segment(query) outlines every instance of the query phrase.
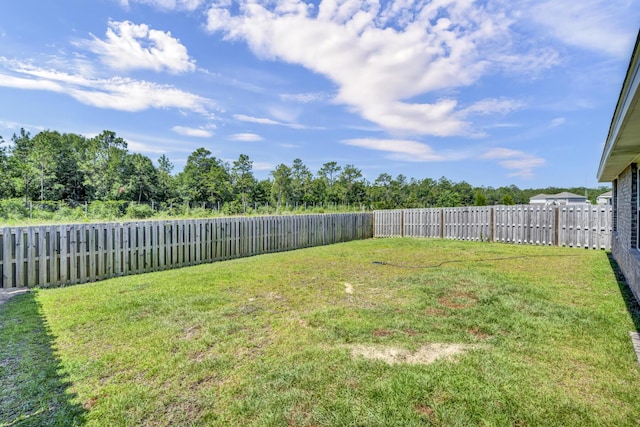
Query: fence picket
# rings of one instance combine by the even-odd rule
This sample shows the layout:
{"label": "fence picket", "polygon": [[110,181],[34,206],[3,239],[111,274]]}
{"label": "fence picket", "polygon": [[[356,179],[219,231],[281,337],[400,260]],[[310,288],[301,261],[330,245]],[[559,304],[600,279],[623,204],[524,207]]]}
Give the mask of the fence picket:
{"label": "fence picket", "polygon": [[402,236],[421,237],[438,237],[447,239],[488,241],[508,243],[580,247],[598,249],[611,249],[611,226],[612,206],[575,205],[569,206],[518,205],[508,206],[440,208],[375,211],[372,219],[374,223],[374,237],[398,237]]}
{"label": "fence picket", "polygon": [[0,228],[0,249],[1,287],[64,285],[239,257],[334,243],[369,237],[438,237],[453,239],[609,249],[611,232],[611,206],[575,206],[563,207],[522,205],[518,206],[503,206],[377,211],[373,213],[333,214],[192,220],[151,221],[99,224],[75,224],[51,226]]}

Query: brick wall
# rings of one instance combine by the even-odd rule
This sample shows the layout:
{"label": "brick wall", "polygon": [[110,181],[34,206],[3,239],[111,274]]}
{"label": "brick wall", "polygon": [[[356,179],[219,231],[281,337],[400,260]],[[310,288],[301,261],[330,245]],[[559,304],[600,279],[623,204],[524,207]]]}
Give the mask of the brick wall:
{"label": "brick wall", "polygon": [[623,273],[636,299],[640,302],[640,252],[637,248],[638,244],[638,176],[636,164],[630,164],[619,176],[615,187],[614,218],[616,231],[612,232],[612,254]]}

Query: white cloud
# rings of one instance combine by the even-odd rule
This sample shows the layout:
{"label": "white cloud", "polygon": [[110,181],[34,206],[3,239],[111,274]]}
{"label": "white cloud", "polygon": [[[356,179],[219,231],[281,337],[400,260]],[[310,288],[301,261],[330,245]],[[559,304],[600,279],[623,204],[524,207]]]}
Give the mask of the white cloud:
{"label": "white cloud", "polygon": [[531,10],[531,16],[533,20],[544,27],[546,31],[564,43],[586,49],[603,53],[620,58],[626,58],[630,55],[632,46],[637,30],[637,21],[627,18],[633,16],[638,17],[638,5],[637,1],[621,0],[594,0],[566,1],[549,0],[540,2],[535,2]]}
{"label": "white cloud", "polygon": [[271,106],[267,108],[267,110],[270,116],[276,119],[281,122],[286,123],[290,126],[294,126],[298,118],[300,111],[295,109],[278,106]]}
{"label": "white cloud", "polygon": [[522,125],[513,123],[495,123],[484,127],[489,128],[515,128],[522,127]]}
{"label": "white cloud", "polygon": [[150,69],[158,72],[166,70],[171,73],[180,73],[196,70],[195,61],[188,55],[187,48],[177,39],[172,37],[171,33],[152,29],[145,24],[136,25],[128,21],[118,22],[110,20],[104,41],[96,37],[83,43],[93,52],[99,55],[103,63],[115,70]]}
{"label": "white cloud", "polygon": [[551,47],[539,47],[528,53],[517,52],[519,53],[506,52],[504,53],[497,53],[494,58],[496,65],[507,73],[536,77],[543,71],[551,68],[560,62],[560,55],[556,49]]}
{"label": "white cloud", "polygon": [[200,137],[205,138],[213,136],[213,132],[209,130],[200,128],[195,128],[179,126],[174,126],[171,130],[176,133],[186,136],[195,137]]}
{"label": "white cloud", "polygon": [[126,8],[130,8],[130,3],[135,2],[148,5],[159,9],[168,11],[173,10],[181,10],[192,11],[201,6],[204,2],[204,0],[120,0],[121,5]]}
{"label": "white cloud", "polygon": [[180,90],[172,86],[120,77],[115,77],[107,79],[95,78],[53,70],[36,67],[29,64],[13,61],[0,57],[0,64],[12,74],[0,72],[0,86],[32,90],[44,90],[67,95],[86,105],[101,108],[133,112],[156,108],[176,108],[195,112],[205,115],[210,115],[208,109],[213,105],[212,101],[194,94]]}
{"label": "white cloud", "polygon": [[235,141],[250,142],[256,142],[264,140],[261,136],[253,133],[241,133],[239,134],[235,134],[230,136],[230,139]]}
{"label": "white cloud", "polygon": [[382,5],[374,0],[322,0],[317,7],[298,0],[240,0],[239,3],[222,2],[209,8],[207,28],[212,32],[221,31],[227,39],[246,41],[255,54],[266,59],[276,59],[303,66],[330,79],[339,87],[335,101],[346,105],[363,117],[391,131],[445,136],[471,134],[471,127],[454,98],[441,98],[426,102],[414,102],[415,97],[440,91],[471,85],[492,69],[509,70],[522,59],[528,69],[544,68],[555,62],[554,52],[550,51],[543,55],[526,51],[515,53],[511,41],[510,27],[514,21],[508,10],[499,10],[503,3],[482,6],[470,0],[437,0],[426,2],[397,1]]}
{"label": "white cloud", "polygon": [[565,123],[566,121],[567,120],[563,117],[559,117],[551,120],[550,125],[550,127],[556,127],[561,125]]}
{"label": "white cloud", "polygon": [[[26,130],[33,130],[42,131],[48,128],[41,125],[36,125],[11,121],[7,121],[0,119],[0,129],[5,129],[18,130],[23,127]],[[6,138],[9,136],[5,134],[4,137]],[[4,135],[0,134],[0,138]]]}
{"label": "white cloud", "polygon": [[530,179],[534,177],[534,168],[540,167],[545,165],[545,160],[535,156],[528,156],[521,158],[502,161],[498,164],[507,169],[514,171],[507,175],[513,177],[518,177],[526,179]]}
{"label": "white cloud", "polygon": [[304,104],[324,101],[329,98],[328,94],[321,92],[308,92],[310,93],[287,94],[281,94],[280,99],[284,101],[290,101],[299,103]]}
{"label": "white cloud", "polygon": [[254,160],[253,165],[253,170],[262,171],[270,171],[275,169],[275,164],[266,162],[255,162]]}
{"label": "white cloud", "polygon": [[[126,131],[120,134],[126,141],[135,141],[142,146],[148,148],[152,152],[165,153],[174,152],[187,153],[189,154],[201,146],[199,142],[192,142],[179,137],[173,137],[169,133],[163,132],[160,134],[152,134],[138,133]],[[90,133],[84,132],[80,133],[88,137]],[[92,137],[97,135],[101,132],[93,132]],[[172,159],[172,161],[178,161],[179,159]]]}
{"label": "white cloud", "polygon": [[147,144],[129,139],[127,139],[127,147],[130,151],[135,152],[149,154],[163,154],[168,153],[166,149],[161,148]]}
{"label": "white cloud", "polygon": [[[268,125],[272,125],[285,126],[294,129],[307,129],[308,127],[299,124],[293,123],[286,123],[267,118],[262,118],[250,116],[242,114],[236,114],[232,116],[237,120],[244,122],[254,123],[259,124]],[[278,113],[277,109],[272,111],[275,113]],[[316,129],[322,129],[320,128],[313,128]],[[284,113],[281,110],[280,113]]]}
{"label": "white cloud", "polygon": [[460,160],[469,156],[467,153],[459,151],[457,152],[437,153],[429,146],[423,143],[409,140],[381,139],[349,139],[341,142],[344,144],[372,150],[390,153],[389,157],[398,160],[417,162],[428,162],[454,160]]}
{"label": "white cloud", "polygon": [[481,155],[480,156],[481,159],[485,159],[489,160],[510,158],[523,155],[521,151],[500,147],[496,147],[490,149]]}
{"label": "white cloud", "polygon": [[489,98],[477,102],[462,111],[465,114],[490,115],[491,114],[507,114],[522,108],[526,105],[521,101],[503,98],[499,99],[493,98]]}
{"label": "white cloud", "polygon": [[533,178],[534,174],[534,169],[545,165],[546,163],[544,159],[522,151],[510,149],[502,147],[496,147],[491,149],[480,155],[480,159],[489,160],[498,160],[498,164],[504,168],[512,171],[507,176],[529,179]]}
{"label": "white cloud", "polygon": [[284,125],[284,124],[271,119],[265,118],[259,118],[251,116],[240,114],[236,114],[232,116],[237,120],[244,122],[271,125]]}

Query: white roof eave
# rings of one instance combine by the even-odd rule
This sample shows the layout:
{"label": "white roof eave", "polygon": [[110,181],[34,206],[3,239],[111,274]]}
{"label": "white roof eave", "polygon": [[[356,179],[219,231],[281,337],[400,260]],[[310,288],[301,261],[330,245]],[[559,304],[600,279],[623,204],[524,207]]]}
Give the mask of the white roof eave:
{"label": "white roof eave", "polygon": [[640,35],[639,31],[635,46],[630,63],[616,107],[599,167],[597,177],[600,182],[612,182],[640,153],[640,110],[639,106],[640,94],[638,90],[640,85],[640,71],[639,50]]}

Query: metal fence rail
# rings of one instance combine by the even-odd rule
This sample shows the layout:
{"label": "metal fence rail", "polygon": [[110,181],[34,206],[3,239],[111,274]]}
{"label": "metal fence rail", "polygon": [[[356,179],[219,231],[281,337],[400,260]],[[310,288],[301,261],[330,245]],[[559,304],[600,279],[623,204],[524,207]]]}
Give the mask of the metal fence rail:
{"label": "metal fence rail", "polygon": [[611,249],[612,206],[586,205],[559,206],[533,205],[499,206],[444,208],[412,209],[374,212],[374,237],[424,237],[539,245],[565,246],[598,249]]}
{"label": "metal fence rail", "polygon": [[149,272],[235,258],[369,238],[373,237],[373,216],[369,213],[336,214],[223,218],[195,220],[169,220],[113,223],[75,224],[0,228],[0,288],[31,286],[56,286],[83,283],[119,276]]}

